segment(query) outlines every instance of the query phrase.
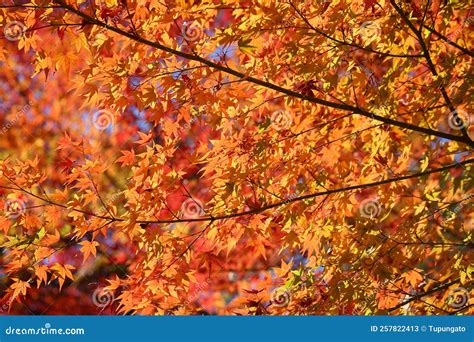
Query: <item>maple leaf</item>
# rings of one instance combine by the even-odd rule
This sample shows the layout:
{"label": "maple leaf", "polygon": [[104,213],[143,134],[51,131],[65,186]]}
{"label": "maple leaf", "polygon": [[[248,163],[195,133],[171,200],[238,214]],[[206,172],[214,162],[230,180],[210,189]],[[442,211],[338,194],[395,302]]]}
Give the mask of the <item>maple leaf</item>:
{"label": "maple leaf", "polygon": [[121,162],[123,167],[124,166],[133,165],[133,164],[135,160],[135,154],[133,150],[129,151],[122,151],[120,152],[124,155],[116,160],[118,161],[116,162]]}
{"label": "maple leaf", "polygon": [[[472,279],[472,268],[467,253],[472,246],[474,136],[471,70],[473,53],[468,31],[473,15],[469,2],[389,2],[378,4],[375,0],[226,2],[226,6],[211,6],[210,1],[145,2],[91,0],[87,2],[55,1],[54,9],[38,7],[38,2],[22,1],[20,7],[0,6],[5,42],[0,48],[0,82],[13,90],[0,94],[0,242],[6,299],[23,300],[26,305],[9,307],[12,314],[29,314],[27,307],[50,314],[97,314],[97,306],[90,302],[92,284],[100,295],[112,295],[113,305],[99,308],[107,314],[192,315],[207,313],[220,315],[473,314],[473,306],[453,307],[453,298],[463,299]],[[276,286],[288,293],[271,293]]]}
{"label": "maple leaf", "polygon": [[84,255],[83,258],[83,262],[85,262],[85,261],[89,256],[91,254],[95,257],[97,252],[97,248],[95,247],[99,246],[99,243],[96,241],[90,241],[86,240],[80,243],[82,246],[80,249],[81,253],[82,251]]}
{"label": "maple leaf", "polygon": [[11,286],[12,290],[13,288],[14,290],[11,300],[19,299],[17,298],[21,295],[26,297],[27,289],[31,287],[29,283],[30,282],[20,280],[15,278],[13,278],[13,283]]}
{"label": "maple leaf", "polygon": [[48,267],[45,265],[39,265],[35,267],[35,274],[37,277],[37,287],[39,288],[41,284],[42,283],[46,284],[47,282]]}
{"label": "maple leaf", "polygon": [[241,51],[246,54],[254,55],[257,49],[257,47],[250,44],[252,40],[250,39],[247,39],[243,40],[239,40],[238,42],[238,46]]}
{"label": "maple leaf", "polygon": [[76,268],[74,266],[65,264],[66,265],[62,265],[58,263],[56,263],[49,269],[56,272],[53,273],[53,274],[56,280],[57,278],[59,285],[59,287],[60,291],[64,283],[67,278],[74,280],[73,274],[70,271]]}
{"label": "maple leaf", "polygon": [[153,135],[150,133],[146,134],[141,132],[138,132],[138,134],[140,137],[140,139],[135,142],[138,145],[146,145],[152,139]]}

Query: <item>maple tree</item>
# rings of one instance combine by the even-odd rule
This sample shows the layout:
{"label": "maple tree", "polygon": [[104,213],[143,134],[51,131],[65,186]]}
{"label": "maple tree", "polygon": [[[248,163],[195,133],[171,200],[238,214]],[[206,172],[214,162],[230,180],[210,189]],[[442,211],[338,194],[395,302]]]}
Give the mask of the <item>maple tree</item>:
{"label": "maple tree", "polygon": [[472,14],[466,1],[333,0],[305,1],[58,0],[4,1],[0,5],[1,38],[0,177],[1,308],[3,313],[28,314],[98,313],[159,315],[224,314],[255,315],[302,314],[473,314],[473,173],[474,121],[472,115]]}

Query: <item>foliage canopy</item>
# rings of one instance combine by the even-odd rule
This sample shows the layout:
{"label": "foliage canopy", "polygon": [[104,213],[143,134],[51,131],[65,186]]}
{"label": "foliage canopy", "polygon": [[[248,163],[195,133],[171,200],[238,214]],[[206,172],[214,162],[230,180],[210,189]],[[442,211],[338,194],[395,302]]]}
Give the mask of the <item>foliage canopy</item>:
{"label": "foliage canopy", "polygon": [[197,314],[420,314],[473,313],[473,171],[474,123],[472,97],[472,15],[467,1],[329,0],[310,1],[110,0],[2,1],[0,16],[4,36],[0,48],[0,196],[0,223],[2,308],[11,313],[36,313]]}

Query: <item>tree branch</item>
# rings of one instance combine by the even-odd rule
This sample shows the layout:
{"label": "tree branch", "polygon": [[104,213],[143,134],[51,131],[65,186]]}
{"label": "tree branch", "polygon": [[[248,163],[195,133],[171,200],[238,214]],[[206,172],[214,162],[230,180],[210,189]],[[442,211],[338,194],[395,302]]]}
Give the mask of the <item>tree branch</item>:
{"label": "tree branch", "polygon": [[[443,167],[429,170],[411,175],[407,175],[375,182],[356,185],[319,192],[301,196],[274,203],[263,207],[241,212],[226,215],[208,216],[186,219],[154,220],[137,220],[136,223],[141,224],[163,224],[193,222],[204,222],[220,220],[256,214],[284,205],[295,202],[348,191],[363,189],[411,179],[445,171],[452,168],[463,167],[463,165],[474,163],[474,159],[468,159],[461,162],[457,162]],[[89,215],[113,222],[122,222],[127,221],[124,219],[98,215],[82,210],[82,209],[70,208],[60,203],[55,202],[32,193],[31,191],[18,187],[17,190],[24,192],[34,197],[50,204],[74,211]]]}
{"label": "tree branch", "polygon": [[458,283],[461,280],[458,278],[454,280],[439,286],[435,287],[432,289],[423,293],[418,294],[413,296],[407,300],[401,303],[400,303],[393,307],[388,309],[388,312],[391,312],[410,303],[411,302],[432,294],[445,289],[449,287],[454,284]]}
{"label": "tree branch", "polygon": [[459,45],[440,33],[433,28],[430,27],[426,25],[423,25],[423,27],[436,36],[450,45],[458,49],[464,53],[472,57],[474,57],[474,52],[463,47]]}
{"label": "tree branch", "polygon": [[300,18],[304,21],[309,28],[317,33],[330,40],[336,43],[353,47],[357,49],[387,57],[411,58],[420,58],[424,56],[421,54],[395,54],[378,51],[363,46],[348,42],[344,40],[340,40],[329,35],[323,31],[317,28],[309,22],[309,21],[298,8],[294,5],[292,1],[289,1],[289,3],[296,12]]}
{"label": "tree branch", "polygon": [[154,42],[118,28],[98,20],[83,12],[67,4],[61,0],[53,0],[56,4],[60,5],[65,9],[81,17],[85,22],[97,25],[136,41],[155,48],[162,51],[190,60],[196,61],[214,69],[242,79],[254,84],[306,101],[328,107],[352,112],[387,124],[441,138],[461,142],[474,147],[474,142],[468,138],[414,125],[407,123],[384,117],[350,105],[331,102],[326,100],[302,94],[292,90],[284,88],[267,81],[264,81],[237,71],[221,64],[215,63],[200,56],[187,53],[173,49],[158,42]]}
{"label": "tree branch", "polygon": [[[438,72],[437,74],[436,68],[431,58],[429,50],[424,40],[420,30],[417,29],[404,12],[395,2],[395,0],[390,0],[390,2],[396,11],[407,25],[410,29],[416,36],[423,52],[429,68],[433,76],[438,77]],[[460,118],[453,104],[448,95],[444,85],[440,84],[439,88],[443,97],[451,112],[455,119],[456,119],[463,123],[461,131],[463,135],[466,140],[472,142],[468,145],[474,146],[474,141],[471,140],[466,130],[466,126],[463,122],[462,118]]]}

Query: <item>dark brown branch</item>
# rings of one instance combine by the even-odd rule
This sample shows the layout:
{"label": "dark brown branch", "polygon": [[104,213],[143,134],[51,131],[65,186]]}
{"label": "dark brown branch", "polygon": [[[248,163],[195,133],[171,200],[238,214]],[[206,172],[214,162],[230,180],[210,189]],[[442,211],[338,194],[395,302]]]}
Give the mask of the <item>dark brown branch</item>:
{"label": "dark brown branch", "polygon": [[378,186],[395,182],[416,178],[435,173],[443,172],[452,168],[461,167],[468,164],[474,163],[474,159],[469,159],[462,162],[452,164],[439,168],[425,171],[420,173],[393,178],[371,183],[362,184],[315,193],[289,199],[252,210],[219,216],[209,217],[203,217],[194,219],[180,220],[141,221],[137,221],[137,223],[164,223],[187,222],[202,222],[226,219],[243,216],[256,214],[290,203],[332,194]]}
{"label": "dark brown branch", "polygon": [[455,315],[470,308],[474,306],[474,304],[471,304],[467,305],[461,308],[456,310],[449,313],[449,315]]}
{"label": "dark brown branch", "polygon": [[378,51],[363,46],[348,42],[344,40],[340,40],[329,35],[323,31],[317,28],[309,22],[309,21],[293,3],[294,2],[290,1],[290,5],[291,5],[298,15],[309,27],[312,30],[326,38],[338,44],[345,45],[371,53],[378,54],[382,56],[388,57],[409,58],[421,58],[424,56],[421,54],[395,54]]}
{"label": "dark brown branch", "polygon": [[331,102],[326,100],[302,94],[292,90],[284,88],[267,81],[264,81],[237,71],[221,64],[215,63],[200,56],[173,49],[158,42],[154,42],[118,28],[98,20],[83,12],[67,4],[61,0],[52,0],[56,3],[60,5],[65,9],[79,16],[87,23],[98,25],[123,36],[165,52],[190,60],[196,61],[214,69],[242,79],[254,84],[306,101],[328,107],[351,112],[391,125],[429,135],[447,139],[464,143],[474,147],[474,142],[468,138],[414,125],[378,115],[350,105]]}
{"label": "dark brown branch", "polygon": [[474,52],[463,47],[459,45],[440,33],[434,29],[426,25],[423,26],[423,27],[436,36],[450,45],[458,49],[464,53],[472,57],[474,57]]}
{"label": "dark brown branch", "polygon": [[461,280],[458,278],[454,280],[439,286],[435,287],[432,289],[422,293],[413,296],[405,301],[402,302],[393,307],[388,309],[388,312],[391,312],[412,302],[416,300],[418,300],[424,297],[432,294],[445,289],[449,287],[454,284],[458,283]]}
{"label": "dark brown branch", "polygon": [[[429,68],[433,76],[437,78],[438,74],[435,66],[433,62],[428,48],[424,40],[420,30],[417,29],[404,12],[395,2],[395,0],[390,0],[390,2],[396,11],[402,19],[410,29],[416,36],[421,48],[423,52]],[[461,131],[466,141],[470,141],[469,145],[474,146],[474,141],[471,140],[467,132],[466,127],[463,121],[459,116],[447,92],[445,87],[441,84],[439,88],[443,97],[453,116],[457,120],[463,123]]]}
{"label": "dark brown branch", "polygon": [[[208,216],[191,219],[167,220],[137,220],[136,223],[143,224],[166,224],[184,222],[210,222],[232,218],[256,214],[287,204],[300,201],[343,192],[369,188],[401,181],[417,178],[428,175],[445,171],[454,168],[461,167],[468,164],[474,163],[474,159],[469,159],[458,163],[454,163],[443,167],[429,170],[419,173],[397,177],[375,182],[356,185],[324,191],[325,192],[318,192],[274,203],[263,207],[241,212],[218,216]],[[31,191],[18,187],[17,190],[22,191],[34,197],[52,205],[55,205],[67,209],[107,220],[113,222],[122,222],[126,220],[117,218],[112,218],[105,216],[96,215],[92,213],[79,209],[73,208],[69,208],[65,205],[58,203],[52,201],[32,193]],[[11,181],[14,182],[10,178],[6,177]]]}

